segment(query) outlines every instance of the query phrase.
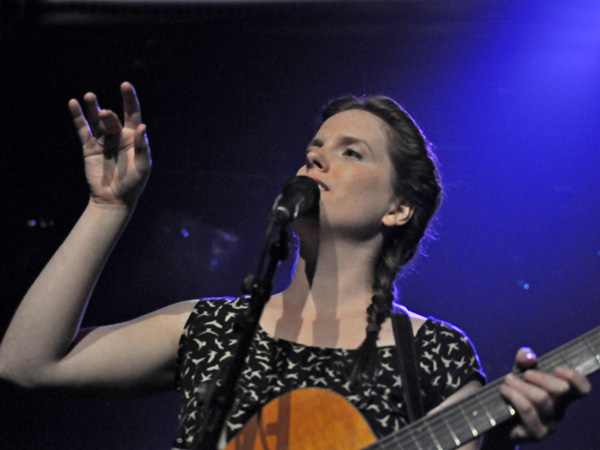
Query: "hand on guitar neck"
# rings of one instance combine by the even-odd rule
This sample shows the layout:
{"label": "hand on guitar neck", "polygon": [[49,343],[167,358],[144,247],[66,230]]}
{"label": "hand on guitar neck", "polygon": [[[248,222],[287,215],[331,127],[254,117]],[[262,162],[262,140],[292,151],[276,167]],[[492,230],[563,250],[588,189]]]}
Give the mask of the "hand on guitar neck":
{"label": "hand on guitar neck", "polygon": [[523,372],[523,379],[511,374],[507,375],[500,391],[505,399],[510,402],[518,414],[518,420],[510,422],[491,433],[489,440],[494,443],[483,448],[503,448],[497,440],[506,441],[506,448],[512,448],[515,443],[539,441],[556,430],[558,423],[564,415],[566,408],[571,402],[588,394],[591,390],[591,385],[587,378],[572,368],[561,366],[556,367],[552,374],[536,370],[537,358],[534,352],[528,348],[521,348],[517,353],[515,361],[515,373]]}
{"label": "hand on guitar neck", "polygon": [[[589,393],[592,386],[584,375],[600,370],[600,327],[538,359],[531,349],[523,348],[517,353],[514,374],[492,382],[468,396],[448,403],[445,408],[440,409],[379,440],[375,436],[356,408],[339,395],[322,389],[308,388],[289,393],[272,401],[261,410],[227,446],[227,450],[265,450],[271,448],[300,449],[389,449],[436,448],[442,450],[475,448],[477,443],[473,436],[485,436],[481,450],[503,450],[514,449],[517,443],[539,441],[555,430],[569,403]],[[569,364],[573,369],[559,364]]]}

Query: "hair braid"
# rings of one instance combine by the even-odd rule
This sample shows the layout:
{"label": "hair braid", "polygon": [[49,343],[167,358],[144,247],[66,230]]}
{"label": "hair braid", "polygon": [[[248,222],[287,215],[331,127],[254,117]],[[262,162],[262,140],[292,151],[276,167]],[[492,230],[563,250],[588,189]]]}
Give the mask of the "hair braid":
{"label": "hair braid", "polygon": [[377,347],[376,342],[378,338],[382,323],[388,318],[392,309],[392,304],[395,297],[394,288],[394,282],[402,263],[402,258],[397,246],[384,246],[375,265],[374,274],[374,280],[372,286],[373,295],[371,299],[371,303],[367,309],[367,318],[366,337],[362,344],[356,349],[351,375],[352,381],[356,383],[361,375],[377,365]]}
{"label": "hair braid", "polygon": [[341,112],[354,109],[364,110],[380,118],[389,126],[389,145],[388,152],[393,168],[393,189],[398,198],[412,207],[413,213],[409,221],[404,225],[384,228],[382,246],[373,268],[372,301],[367,310],[367,324],[365,340],[355,352],[351,372],[353,382],[358,381],[361,375],[377,366],[377,348],[376,343],[382,323],[390,314],[395,296],[394,283],[400,272],[420,250],[422,240],[427,234],[429,224],[441,202],[441,181],[437,166],[437,160],[420,128],[406,111],[390,98],[382,96],[360,98],[346,97],[332,101],[322,112],[322,123],[334,115]]}

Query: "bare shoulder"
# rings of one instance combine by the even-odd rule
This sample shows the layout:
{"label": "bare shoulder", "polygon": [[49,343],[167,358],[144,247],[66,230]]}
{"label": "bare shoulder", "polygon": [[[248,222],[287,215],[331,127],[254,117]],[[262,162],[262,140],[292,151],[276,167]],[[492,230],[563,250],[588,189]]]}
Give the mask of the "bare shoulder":
{"label": "bare shoulder", "polygon": [[124,327],[133,325],[137,325],[143,327],[148,326],[159,327],[163,333],[172,334],[174,338],[180,335],[192,311],[199,300],[186,300],[169,305],[139,317],[123,324],[118,324],[114,327]]}
{"label": "bare shoulder", "polygon": [[167,320],[171,320],[181,322],[182,319],[185,322],[197,304],[199,300],[195,299],[193,300],[189,300],[178,302],[157,310],[142,317],[156,316],[160,316]]}
{"label": "bare shoulder", "polygon": [[197,298],[196,300],[188,300],[175,303],[162,308],[133,320],[131,323],[139,325],[136,327],[139,331],[139,327],[153,328],[158,331],[165,337],[174,342],[178,343],[186,323],[192,311],[198,302]]}
{"label": "bare shoulder", "polygon": [[[393,329],[392,322],[391,318],[388,318],[382,325],[380,333],[380,337],[378,341],[378,346],[386,346],[395,345],[395,341]],[[421,327],[428,319],[428,318],[411,311],[406,310],[411,321],[413,332],[414,337]]]}
{"label": "bare shoulder", "polygon": [[416,335],[418,331],[424,323],[428,320],[427,317],[423,316],[412,311],[408,310],[408,312],[411,322],[413,330],[413,334],[415,334]]}

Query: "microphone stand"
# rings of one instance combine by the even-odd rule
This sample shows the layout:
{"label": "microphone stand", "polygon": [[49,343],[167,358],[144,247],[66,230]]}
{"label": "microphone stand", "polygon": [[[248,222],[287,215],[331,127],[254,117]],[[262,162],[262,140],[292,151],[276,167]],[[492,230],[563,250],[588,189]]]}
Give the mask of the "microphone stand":
{"label": "microphone stand", "polygon": [[[279,264],[288,257],[289,251],[288,245],[289,241],[288,225],[283,223],[280,227],[278,238],[272,242],[273,229],[278,222],[275,218],[271,217],[268,225],[260,255],[257,269],[254,275],[250,274],[244,278],[243,287],[244,294],[250,294],[249,305],[242,316],[237,319],[234,328],[234,335],[237,340],[237,348],[232,360],[224,370],[221,387],[217,385],[215,380],[212,384],[205,407],[204,422],[200,432],[195,436],[191,449],[217,450],[226,430],[224,425],[233,405],[235,394],[235,388],[247,356],[263,310],[272,293],[272,282]],[[268,249],[270,258],[264,277],[261,277]]]}

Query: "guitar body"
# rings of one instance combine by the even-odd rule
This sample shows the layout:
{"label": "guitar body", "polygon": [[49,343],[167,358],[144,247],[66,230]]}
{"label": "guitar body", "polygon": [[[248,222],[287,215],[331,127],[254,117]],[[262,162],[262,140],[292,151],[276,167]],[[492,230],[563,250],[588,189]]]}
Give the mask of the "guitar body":
{"label": "guitar body", "polygon": [[[407,449],[421,449],[454,450],[514,416],[516,411],[502,396],[500,390],[502,379],[490,383],[473,394],[464,398],[433,414],[424,417],[377,441],[369,426],[355,407],[340,395],[323,389],[309,388],[298,390],[278,398],[269,403],[247,423],[240,433],[227,445],[226,450],[358,450],[367,447],[372,450]],[[600,370],[600,326],[538,359],[537,370],[551,374],[557,366],[569,366],[585,376]]]}
{"label": "guitar body", "polygon": [[375,442],[376,438],[368,425],[356,408],[340,395],[327,390],[315,388],[304,388],[277,398],[269,403],[245,425],[241,432],[227,445],[226,450],[348,450],[361,449]]}

